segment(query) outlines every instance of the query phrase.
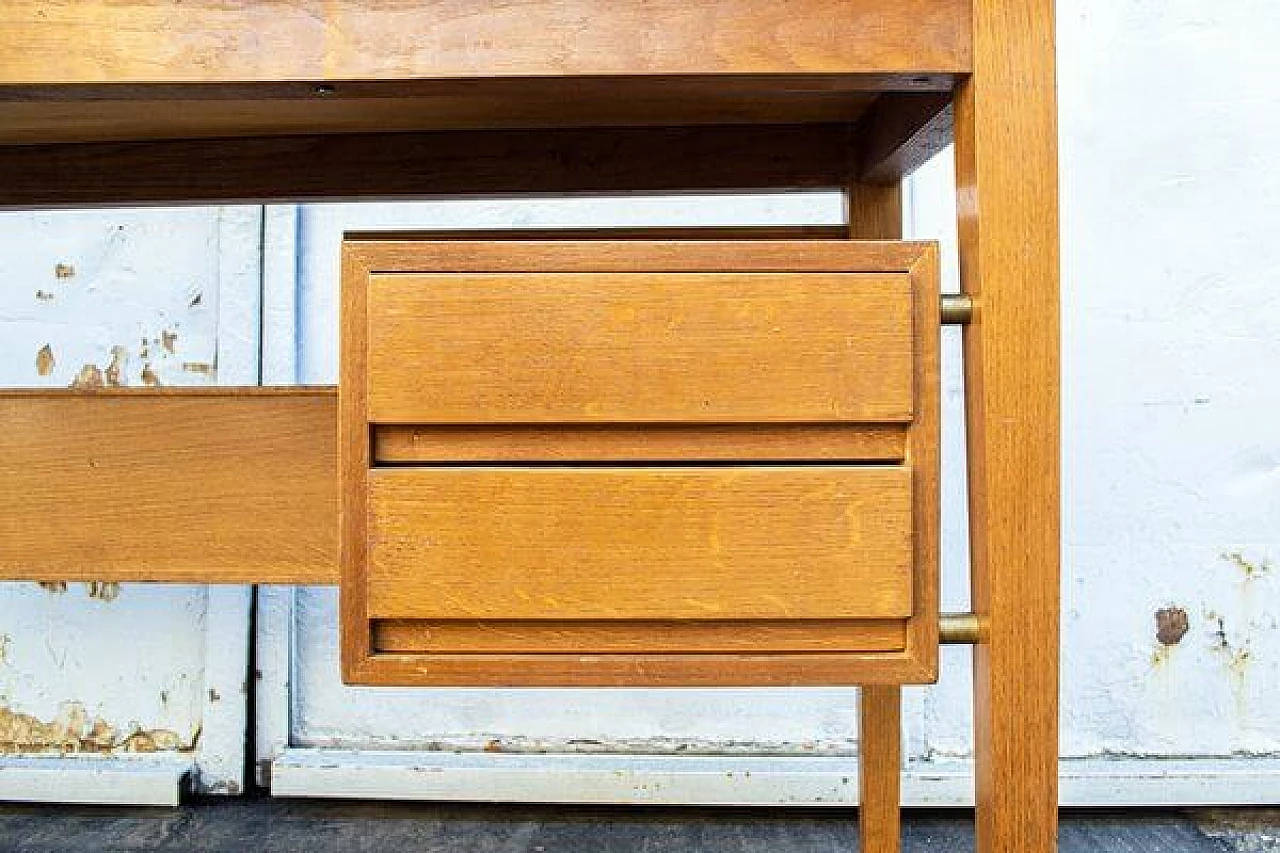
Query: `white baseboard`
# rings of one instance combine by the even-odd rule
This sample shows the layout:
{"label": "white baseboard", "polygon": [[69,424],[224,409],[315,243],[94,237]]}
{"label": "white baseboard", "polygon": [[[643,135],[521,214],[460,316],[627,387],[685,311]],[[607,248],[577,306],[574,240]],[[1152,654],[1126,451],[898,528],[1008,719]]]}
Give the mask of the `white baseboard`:
{"label": "white baseboard", "polygon": [[[470,754],[289,748],[274,762],[271,775],[273,795],[324,798],[650,805],[769,806],[855,806],[858,801],[857,763],[855,758],[802,757]],[[1219,805],[1260,805],[1280,802],[1280,759],[1118,760],[1098,758],[1063,761],[1059,802],[1068,807]],[[903,798],[907,807],[968,807],[973,805],[972,766],[970,762],[915,762],[904,771]]]}
{"label": "white baseboard", "polygon": [[183,756],[113,757],[78,756],[5,757],[0,763],[0,801],[108,805],[177,806],[185,779],[195,768],[193,758]]}

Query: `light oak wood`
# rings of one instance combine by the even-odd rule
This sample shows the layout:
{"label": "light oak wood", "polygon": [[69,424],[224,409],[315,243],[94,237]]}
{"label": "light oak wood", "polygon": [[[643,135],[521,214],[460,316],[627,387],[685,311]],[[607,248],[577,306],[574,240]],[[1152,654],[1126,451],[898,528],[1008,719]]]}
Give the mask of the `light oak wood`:
{"label": "light oak wood", "polygon": [[[362,235],[344,245],[343,393],[357,405],[342,408],[343,435],[358,464],[342,465],[353,510],[344,514],[344,540],[359,561],[370,532],[365,495],[372,481],[423,469],[405,468],[415,435],[434,443],[431,453],[441,456],[427,472],[478,470],[452,467],[461,459],[448,457],[447,440],[466,441],[463,457],[533,435],[544,442],[565,425],[547,424],[433,426],[413,423],[370,428],[365,387],[346,387],[345,382],[367,382],[368,281],[382,275],[434,270],[457,274],[489,273],[488,278],[527,274],[623,274],[826,273],[892,273],[906,276],[913,294],[907,326],[938,333],[936,248],[930,245],[886,242],[744,240],[587,240],[583,241],[466,239],[455,241],[399,235]],[[344,678],[356,684],[413,685],[742,686],[752,684],[829,684],[922,682],[936,677],[936,652],[924,643],[936,630],[936,568],[936,545],[926,545],[918,558],[913,552],[904,584],[912,600],[895,623],[905,647],[891,650],[700,652],[698,645],[678,651],[577,654],[548,650],[547,639],[529,638],[537,654],[505,652],[392,651],[373,642],[391,629],[372,599],[404,597],[404,584],[382,582],[350,588],[368,577],[362,565],[344,564]],[[936,384],[927,374],[937,372],[936,340],[923,333],[912,344],[912,404],[928,436],[936,426]],[[602,426],[586,430],[569,428],[569,451],[602,451],[596,431],[626,437],[623,444],[604,447],[608,453],[648,446],[650,425]],[[920,462],[905,475],[936,511],[936,459],[917,447],[908,434],[906,446],[895,449]],[[670,460],[634,458],[622,472],[632,477],[653,471],[640,463],[677,461],[686,466],[709,446],[704,433],[699,443],[678,447],[674,438],[665,438],[676,455]],[[401,640],[440,620],[428,616],[394,621]],[[555,459],[541,458],[531,471],[601,472],[600,467],[568,468],[565,463],[591,461],[564,456],[559,467],[545,467]],[[492,574],[487,596],[500,598],[519,572]],[[906,536],[914,553],[922,534],[936,533],[936,523],[912,521]],[[384,469],[372,449],[395,442],[403,456]],[[806,437],[820,424],[769,425],[781,442],[784,429]],[[404,560],[403,580],[421,585],[419,558]],[[699,435],[687,425],[661,424],[653,431],[685,436]],[[912,425],[865,424],[869,437],[888,429],[916,429]],[[559,548],[573,536],[559,534],[543,540]],[[584,624],[551,619],[548,628]],[[848,606],[849,590],[838,593],[839,606]],[[593,593],[583,597],[596,607],[603,598]],[[403,516],[418,525],[423,517],[412,511]],[[742,424],[732,429],[759,430],[759,424]],[[770,630],[785,627],[785,620],[769,622]],[[487,524],[506,523],[490,512]],[[672,619],[670,612],[654,611],[658,619]],[[708,430],[726,430],[725,424],[708,424]],[[493,543],[496,538],[481,536],[472,540]],[[537,454],[536,444],[518,449]],[[911,497],[913,514],[921,498]],[[621,627],[637,623],[614,619]]]}
{"label": "light oak wood", "polygon": [[371,457],[370,431],[365,413],[367,409],[367,279],[369,270],[352,244],[344,241],[341,258],[339,352],[338,479],[340,514],[339,542],[340,578],[340,631],[342,676],[345,683],[375,683],[370,664],[373,652],[371,627],[369,623],[367,578],[368,520],[367,502]]}
{"label": "light oak wood", "polygon": [[703,621],[665,622],[580,621],[472,621],[378,620],[373,623],[373,645],[380,652],[397,652],[483,654],[607,654],[630,653],[718,654],[776,652],[899,651],[905,647],[905,630],[902,621],[829,620],[772,622],[756,620],[725,622]]}
{"label": "light oak wood", "polygon": [[[901,838],[901,688],[897,685],[866,685],[859,692],[859,770],[860,776],[859,849],[868,853],[899,853]],[[938,352],[940,329],[935,331],[927,318],[934,305],[918,305],[922,333],[920,362],[918,367],[920,435],[909,436],[912,457],[924,472],[939,464]],[[917,559],[915,591],[918,613],[937,613],[938,597],[940,506],[937,481],[923,475],[917,480],[914,524]],[[875,185],[857,181],[845,189],[850,238],[859,239],[895,239],[903,236],[902,184],[898,183]],[[927,665],[937,671],[937,631],[932,619],[915,619],[910,624],[908,642]],[[932,274],[936,274],[936,258],[923,261]],[[864,165],[870,160],[865,149],[862,158]]]}
{"label": "light oak wood", "polygon": [[558,129],[354,134],[42,145],[0,145],[0,208],[43,208],[188,203],[207,204],[358,200],[398,200],[464,195],[482,196],[524,193],[605,193],[838,188],[854,169],[849,126],[842,124]]}
{"label": "light oak wood", "polygon": [[987,622],[987,641],[974,649],[974,668],[978,851],[982,853],[1046,853],[1056,849],[1060,553],[1059,358],[1059,261],[1054,32],[1054,4],[1049,0],[1010,4],[994,0],[974,2],[976,59],[974,76],[959,92],[956,108],[956,142],[962,284],[976,302],[975,321],[964,329],[973,608]]}
{"label": "light oak wood", "polygon": [[168,389],[131,391],[0,391],[0,577],[13,580],[163,581],[197,583],[332,583],[337,579],[335,401],[332,390]]}
{"label": "light oak wood", "polygon": [[642,274],[527,273],[522,275],[404,274],[373,275],[368,282],[368,418],[374,423],[632,423],[907,422],[913,411],[912,294],[909,276],[902,274]]}
{"label": "light oak wood", "polygon": [[860,838],[859,853],[899,853],[901,846],[901,778],[902,774],[901,687],[897,685],[868,685],[860,689],[859,740],[859,756],[860,800],[858,813]]}
{"label": "light oak wood", "polygon": [[953,75],[898,76],[882,75],[724,75],[691,77],[614,76],[571,79],[560,77],[346,82],[318,85],[313,83],[162,85],[54,85],[19,87],[0,85],[0,144],[84,143],[349,133],[536,128],[847,123],[856,121],[883,91],[951,91]]}
{"label": "light oak wood", "polygon": [[369,472],[368,610],[373,618],[616,620],[749,619],[893,619],[912,615],[911,471],[898,467],[732,467],[704,468],[379,468]]}
{"label": "light oak wood", "polygon": [[597,654],[458,654],[380,653],[351,664],[353,684],[410,687],[640,687],[661,688],[862,686],[880,684],[920,683],[923,671],[911,654],[903,651],[864,651],[856,652],[657,653]]}
{"label": "light oak wood", "polygon": [[404,272],[499,273],[701,273],[705,272],[842,273],[910,273],[936,245],[930,242],[842,240],[717,240],[679,239],[575,240],[439,239],[437,231],[428,239],[411,239],[395,233],[384,238],[365,234],[344,241],[343,252],[356,278],[367,278],[370,274]]}
{"label": "light oak wood", "polygon": [[471,462],[574,462],[757,461],[901,462],[906,456],[907,425],[797,425],[719,424],[696,426],[664,424],[628,425],[516,425],[500,426],[378,425],[372,431],[374,463]]}
{"label": "light oak wood", "polygon": [[529,0],[517,4],[451,0],[419,0],[412,2],[201,0],[176,5],[166,0],[87,2],[80,0],[7,0],[0,8],[0,83],[11,84],[383,80],[427,78],[566,77],[622,74],[673,75],[967,71],[969,60],[969,6],[962,0],[803,0],[782,4],[760,0]]}
{"label": "light oak wood", "polygon": [[[860,183],[897,187],[903,178],[913,172],[952,142],[954,137],[954,115],[951,95],[947,93],[894,93],[884,95],[877,100],[855,126],[853,135],[859,152],[857,175]],[[877,236],[884,239],[889,232],[879,231]]]}

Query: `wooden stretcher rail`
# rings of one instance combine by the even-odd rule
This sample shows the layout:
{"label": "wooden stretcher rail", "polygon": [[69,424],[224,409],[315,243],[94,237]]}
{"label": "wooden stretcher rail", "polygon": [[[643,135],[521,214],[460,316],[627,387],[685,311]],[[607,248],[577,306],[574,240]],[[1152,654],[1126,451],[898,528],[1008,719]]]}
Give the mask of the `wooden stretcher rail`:
{"label": "wooden stretcher rail", "polygon": [[11,580],[156,581],[206,583],[336,584],[337,578],[336,395],[332,389],[207,389],[78,391],[0,391],[0,578]]}

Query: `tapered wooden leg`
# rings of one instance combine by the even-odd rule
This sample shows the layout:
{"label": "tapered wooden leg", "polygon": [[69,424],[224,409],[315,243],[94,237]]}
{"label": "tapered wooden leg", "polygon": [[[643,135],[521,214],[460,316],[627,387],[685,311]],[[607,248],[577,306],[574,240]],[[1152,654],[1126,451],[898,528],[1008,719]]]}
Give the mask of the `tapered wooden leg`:
{"label": "tapered wooden leg", "polygon": [[[859,760],[860,782],[859,827],[861,853],[899,853],[901,832],[900,796],[901,768],[901,688],[897,686],[868,686],[861,689],[859,700]],[[855,183],[846,188],[847,216],[851,239],[900,239],[902,235],[902,198],[900,185],[886,186]]]}
{"label": "tapered wooden leg", "polygon": [[901,688],[897,686],[870,686],[862,688],[860,699],[860,725],[859,748],[860,789],[859,825],[861,853],[899,853],[901,834]]}
{"label": "tapered wooden leg", "polygon": [[962,282],[976,303],[974,322],[965,329],[965,346],[973,606],[986,623],[987,638],[974,649],[978,853],[1047,853],[1056,849],[1058,724],[1059,551],[1059,277],[1053,0],[974,0],[974,74],[960,86],[956,103],[956,144]]}

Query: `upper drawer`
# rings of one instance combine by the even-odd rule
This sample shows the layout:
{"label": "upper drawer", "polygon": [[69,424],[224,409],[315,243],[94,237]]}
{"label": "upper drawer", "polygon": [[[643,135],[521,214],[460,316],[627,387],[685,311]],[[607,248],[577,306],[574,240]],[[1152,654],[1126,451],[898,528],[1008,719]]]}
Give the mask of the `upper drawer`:
{"label": "upper drawer", "polygon": [[368,281],[367,414],[373,423],[624,423],[907,422],[913,415],[913,299],[911,275],[904,273],[661,273],[373,274]]}

